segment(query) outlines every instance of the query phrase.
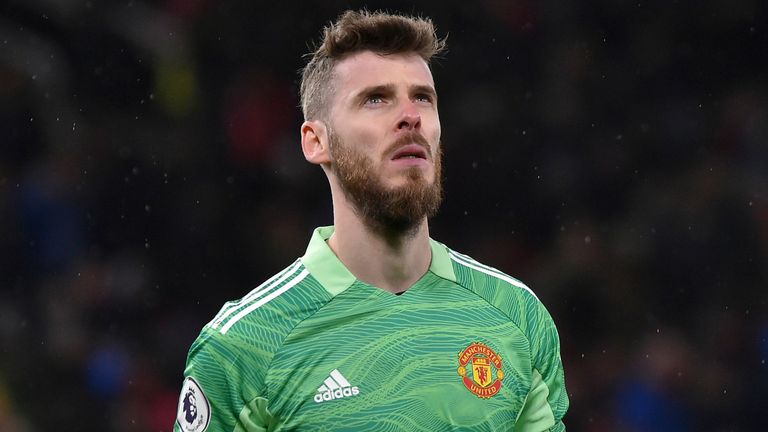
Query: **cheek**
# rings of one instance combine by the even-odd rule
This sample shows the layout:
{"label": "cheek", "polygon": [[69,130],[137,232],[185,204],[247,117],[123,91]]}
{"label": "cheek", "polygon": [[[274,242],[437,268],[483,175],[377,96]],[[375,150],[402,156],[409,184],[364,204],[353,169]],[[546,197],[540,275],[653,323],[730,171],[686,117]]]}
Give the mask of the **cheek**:
{"label": "cheek", "polygon": [[439,119],[435,113],[435,118],[433,124],[433,129],[430,134],[431,142],[437,144],[440,142],[441,136],[441,127]]}
{"label": "cheek", "polygon": [[432,149],[433,156],[437,156],[441,151],[442,144],[441,139],[441,132],[439,128],[438,128],[435,133],[432,134],[432,138],[430,142]]}
{"label": "cheek", "polygon": [[349,146],[353,147],[354,149],[367,154],[376,148],[379,138],[376,132],[368,128],[361,128],[350,129],[344,136],[344,142]]}

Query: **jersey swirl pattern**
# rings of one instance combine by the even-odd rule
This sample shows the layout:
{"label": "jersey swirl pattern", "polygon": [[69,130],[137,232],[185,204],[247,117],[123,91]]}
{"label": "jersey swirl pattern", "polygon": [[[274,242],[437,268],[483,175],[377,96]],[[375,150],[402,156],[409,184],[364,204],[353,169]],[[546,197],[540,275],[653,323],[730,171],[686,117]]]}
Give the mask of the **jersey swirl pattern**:
{"label": "jersey swirl pattern", "polygon": [[455,430],[502,431],[565,431],[562,419],[568,407],[556,327],[543,305],[527,286],[511,277],[431,240],[432,262],[429,271],[404,294],[398,296],[356,280],[326,245],[334,227],[317,228],[304,256],[239,300],[230,302],[205,326],[190,350],[184,376],[197,381],[210,404],[210,422],[206,430],[217,431],[451,431]]}

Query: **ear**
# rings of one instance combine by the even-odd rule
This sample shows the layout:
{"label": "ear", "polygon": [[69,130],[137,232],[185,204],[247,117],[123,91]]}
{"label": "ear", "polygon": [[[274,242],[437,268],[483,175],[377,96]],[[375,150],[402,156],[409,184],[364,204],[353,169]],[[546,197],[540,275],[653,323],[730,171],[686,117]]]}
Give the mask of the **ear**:
{"label": "ear", "polygon": [[327,164],[331,162],[327,128],[323,122],[318,120],[304,121],[301,127],[301,143],[303,152],[305,159],[311,163],[319,165]]}

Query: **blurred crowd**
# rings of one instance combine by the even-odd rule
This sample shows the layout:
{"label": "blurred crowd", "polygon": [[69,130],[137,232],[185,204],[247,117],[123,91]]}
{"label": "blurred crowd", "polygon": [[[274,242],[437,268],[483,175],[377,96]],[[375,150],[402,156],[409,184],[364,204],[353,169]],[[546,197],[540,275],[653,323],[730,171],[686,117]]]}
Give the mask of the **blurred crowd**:
{"label": "blurred crowd", "polygon": [[438,87],[446,162],[446,200],[430,231],[434,238],[527,282],[548,307],[559,327],[571,408],[565,420],[570,431],[763,431],[762,413],[768,402],[768,10],[761,0],[647,2],[495,0],[468,2],[340,1],[268,2],[237,0],[5,0],[0,8],[0,431],[167,431],[172,428],[187,349],[202,327],[227,299],[238,298],[302,254],[313,227],[332,223],[329,191],[321,170],[304,162],[299,146],[298,71],[324,25],[349,6],[431,15],[441,35],[448,35],[449,52],[432,66]]}

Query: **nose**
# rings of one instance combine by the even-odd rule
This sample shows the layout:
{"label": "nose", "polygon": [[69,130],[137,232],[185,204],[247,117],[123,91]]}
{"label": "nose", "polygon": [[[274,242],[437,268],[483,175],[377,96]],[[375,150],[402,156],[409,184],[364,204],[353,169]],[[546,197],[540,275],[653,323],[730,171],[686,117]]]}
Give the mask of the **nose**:
{"label": "nose", "polygon": [[397,124],[397,129],[406,131],[415,130],[419,129],[421,125],[421,119],[420,114],[417,108],[413,102],[409,100],[406,102],[400,117]]}

